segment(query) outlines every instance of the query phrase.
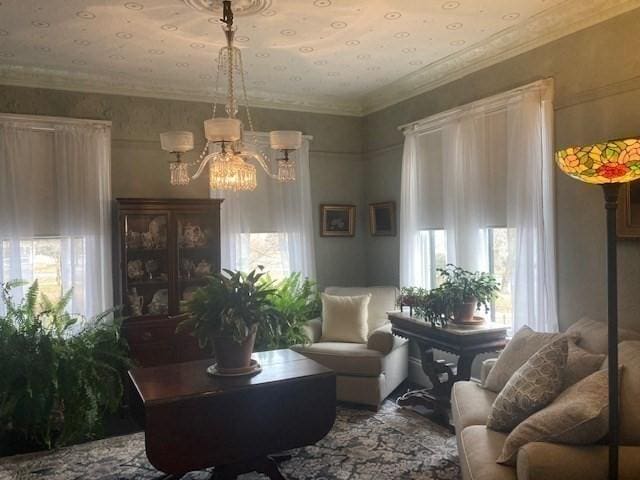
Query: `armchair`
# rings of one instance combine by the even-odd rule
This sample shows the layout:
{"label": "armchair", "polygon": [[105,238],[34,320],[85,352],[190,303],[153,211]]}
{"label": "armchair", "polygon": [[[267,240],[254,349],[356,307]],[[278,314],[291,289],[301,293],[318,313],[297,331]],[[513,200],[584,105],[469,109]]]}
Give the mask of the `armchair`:
{"label": "armchair", "polygon": [[329,342],[321,342],[322,328],[322,318],[311,319],[305,328],[311,344],[291,347],[296,351],[335,371],[337,379],[337,399],[341,401],[363,404],[377,410],[382,402],[408,375],[408,341],[395,336],[391,332],[391,325],[387,317],[387,312],[395,310],[398,290],[394,287],[327,287],[324,292],[330,295],[349,296],[372,294],[368,311],[368,321],[369,333],[367,343]]}

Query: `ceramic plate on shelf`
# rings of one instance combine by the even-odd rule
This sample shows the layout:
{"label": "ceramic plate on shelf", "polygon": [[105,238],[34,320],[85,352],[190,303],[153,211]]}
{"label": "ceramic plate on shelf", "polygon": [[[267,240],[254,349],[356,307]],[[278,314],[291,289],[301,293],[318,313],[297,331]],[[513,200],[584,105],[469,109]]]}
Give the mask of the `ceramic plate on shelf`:
{"label": "ceramic plate on shelf", "polygon": [[148,229],[150,236],[155,248],[165,248],[167,243],[167,221],[165,216],[156,216],[150,221]]}
{"label": "ceramic plate on shelf", "polygon": [[168,311],[168,289],[161,289],[155,292],[149,305],[149,312],[152,314],[166,314]]}

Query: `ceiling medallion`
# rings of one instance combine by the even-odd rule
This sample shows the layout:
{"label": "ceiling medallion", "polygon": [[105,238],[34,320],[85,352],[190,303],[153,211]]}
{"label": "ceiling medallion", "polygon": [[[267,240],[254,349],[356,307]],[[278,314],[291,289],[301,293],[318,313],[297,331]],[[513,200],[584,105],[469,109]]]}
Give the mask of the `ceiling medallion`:
{"label": "ceiling medallion", "polygon": [[[268,9],[271,6],[272,0],[233,0],[233,12],[235,16],[245,16],[258,14]],[[214,14],[220,16],[223,12],[223,0],[183,0],[184,4],[196,10],[208,14],[206,15]]]}

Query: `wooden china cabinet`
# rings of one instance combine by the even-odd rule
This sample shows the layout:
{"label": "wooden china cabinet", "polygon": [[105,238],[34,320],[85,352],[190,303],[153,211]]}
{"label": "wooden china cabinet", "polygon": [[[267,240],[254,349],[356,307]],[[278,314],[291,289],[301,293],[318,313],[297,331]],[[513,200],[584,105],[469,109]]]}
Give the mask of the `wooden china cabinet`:
{"label": "wooden china cabinet", "polygon": [[114,276],[116,305],[123,305],[124,322],[123,333],[129,344],[133,360],[141,366],[151,366],[195,360],[209,356],[207,352],[200,350],[195,339],[189,335],[175,333],[178,323],[185,318],[185,303],[197,288],[206,284],[208,275],[220,270],[220,205],[223,200],[197,199],[163,199],[119,198],[117,202],[117,241],[114,247],[119,273]]}

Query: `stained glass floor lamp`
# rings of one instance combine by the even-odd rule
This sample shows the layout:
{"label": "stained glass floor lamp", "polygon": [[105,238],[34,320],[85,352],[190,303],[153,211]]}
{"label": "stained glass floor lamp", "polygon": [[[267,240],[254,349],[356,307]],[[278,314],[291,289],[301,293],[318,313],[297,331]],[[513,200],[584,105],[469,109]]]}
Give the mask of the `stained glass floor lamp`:
{"label": "stained glass floor lamp", "polygon": [[569,148],[556,152],[556,161],[561,170],[575,179],[592,184],[599,184],[603,187],[606,213],[607,284],[608,292],[608,354],[609,420],[610,437],[609,448],[609,480],[618,480],[619,428],[619,410],[618,343],[617,269],[616,216],[620,184],[627,183],[640,178],[640,139],[626,139],[606,142],[588,146]]}

